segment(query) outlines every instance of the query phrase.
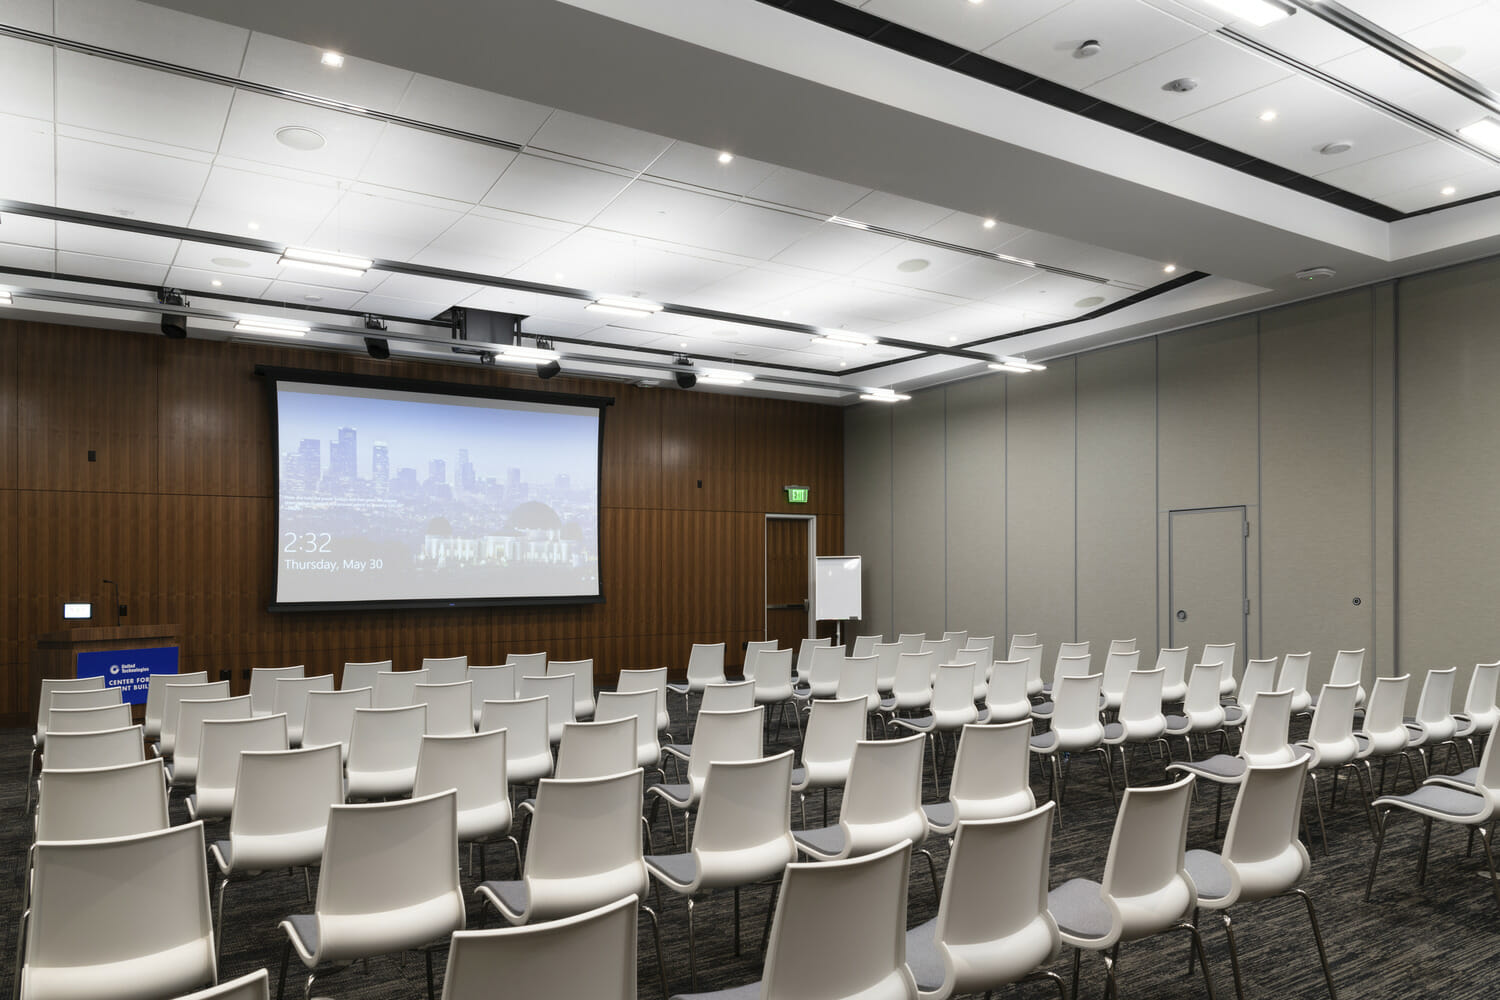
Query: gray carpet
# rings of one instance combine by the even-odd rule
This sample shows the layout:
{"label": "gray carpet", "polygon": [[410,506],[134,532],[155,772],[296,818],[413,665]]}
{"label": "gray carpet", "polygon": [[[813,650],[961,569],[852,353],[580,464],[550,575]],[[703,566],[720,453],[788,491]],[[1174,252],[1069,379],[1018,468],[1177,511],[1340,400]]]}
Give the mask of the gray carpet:
{"label": "gray carpet", "polygon": [[[1487,884],[1475,875],[1484,866],[1479,856],[1465,858],[1462,830],[1435,827],[1426,887],[1416,886],[1415,869],[1421,824],[1411,815],[1394,815],[1373,903],[1362,900],[1372,841],[1356,790],[1328,816],[1329,855],[1316,843],[1312,874],[1304,885],[1316,902],[1341,998],[1493,998],[1500,995],[1500,909]],[[1234,911],[1246,996],[1260,998],[1327,996],[1304,910],[1296,900],[1264,902]],[[274,872],[231,887],[221,980],[263,967],[271,970],[273,995],[284,941],[276,923],[288,913],[310,912],[301,877]],[[1074,760],[1063,810],[1064,828],[1055,834],[1051,883],[1101,875],[1114,815],[1102,770],[1093,759]],[[701,900],[697,912],[700,990],[742,985],[759,977],[759,943],[770,889],[756,886],[744,895],[744,955],[732,953],[732,893],[723,893]],[[0,848],[12,874],[0,886],[8,936],[0,958],[6,983],[10,981],[28,823],[21,819],[29,735],[25,730],[0,731],[0,807],[9,818],[0,834]],[[1204,995],[1201,976],[1187,976],[1188,937],[1178,934],[1126,945],[1120,953],[1119,976],[1123,996],[1150,1000]],[[383,958],[320,978],[318,995],[365,1000],[425,997],[425,968],[420,955]],[[662,930],[671,992],[688,990],[685,908],[680,898],[663,892]],[[1201,922],[1218,996],[1234,996],[1225,934],[1217,919],[1206,915]],[[935,916],[937,903],[921,860],[912,869],[907,925],[913,926]],[[1193,805],[1188,847],[1212,848],[1213,794],[1210,790]],[[660,997],[648,923],[643,922],[638,966],[641,997]],[[1081,996],[1103,995],[1103,968],[1097,955],[1084,955]],[[478,874],[463,870],[471,927],[497,925],[494,914],[482,915],[471,894]],[[490,848],[489,877],[512,877],[514,862],[508,847]],[[1131,775],[1138,784],[1162,781],[1162,764],[1134,756]],[[1053,997],[1050,983],[1014,986],[1000,996]],[[671,839],[664,814],[653,829],[657,850],[665,850]],[[301,997],[300,966],[293,957],[286,996]],[[821,794],[808,801],[808,824],[821,823]],[[1066,947],[1052,968],[1066,976],[1071,970],[1071,953]],[[946,842],[929,840],[941,870],[946,861]],[[775,747],[794,746],[796,734],[783,731]],[[1040,801],[1048,788],[1034,769],[1034,787]],[[173,798],[173,819],[185,822],[185,808]],[[929,778],[924,801],[939,800]],[[441,987],[443,953],[434,962]],[[210,839],[226,834],[209,826]]]}

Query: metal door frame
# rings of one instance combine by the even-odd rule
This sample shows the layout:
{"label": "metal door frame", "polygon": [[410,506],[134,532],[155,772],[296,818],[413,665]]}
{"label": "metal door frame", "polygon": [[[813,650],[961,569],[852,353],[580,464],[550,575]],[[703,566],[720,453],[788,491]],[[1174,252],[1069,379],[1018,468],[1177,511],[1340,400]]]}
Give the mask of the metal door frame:
{"label": "metal door frame", "polygon": [[769,628],[769,582],[768,560],[769,556],[768,533],[768,523],[773,520],[801,521],[807,524],[808,577],[806,617],[807,638],[816,638],[816,622],[814,618],[814,589],[816,585],[816,537],[817,515],[766,513],[763,531],[763,620],[762,639],[766,638]]}
{"label": "metal door frame", "polygon": [[1168,509],[1167,514],[1167,578],[1168,646],[1177,649],[1175,635],[1176,607],[1173,571],[1175,563],[1173,557],[1173,517],[1178,514],[1187,514],[1239,510],[1241,519],[1240,547],[1241,551],[1241,634],[1238,640],[1244,662],[1249,660],[1248,630],[1249,624],[1248,598],[1249,562],[1248,558],[1249,504],[1240,504],[1189,508]]}

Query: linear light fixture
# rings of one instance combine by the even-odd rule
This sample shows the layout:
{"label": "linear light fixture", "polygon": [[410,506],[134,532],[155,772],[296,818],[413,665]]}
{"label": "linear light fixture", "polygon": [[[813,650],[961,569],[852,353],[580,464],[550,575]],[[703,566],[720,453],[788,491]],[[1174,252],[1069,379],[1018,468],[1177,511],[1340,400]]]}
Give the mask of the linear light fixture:
{"label": "linear light fixture", "polygon": [[735,386],[744,384],[754,380],[753,376],[747,373],[733,370],[721,369],[704,369],[698,372],[698,383]]}
{"label": "linear light fixture", "polygon": [[303,248],[286,247],[277,263],[284,266],[295,266],[320,270],[352,277],[362,277],[373,265],[373,260],[334,252]]}
{"label": "linear light fixture", "polygon": [[557,351],[543,348],[520,345],[510,345],[500,348],[501,360],[511,360],[532,363],[539,363],[557,361],[562,357]]}
{"label": "linear light fixture", "polygon": [[587,310],[635,317],[653,315],[663,310],[660,304],[631,297],[601,296],[585,306]]}
{"label": "linear light fixture", "polygon": [[1500,152],[1500,121],[1493,117],[1486,117],[1458,129],[1459,135],[1489,150]]}
{"label": "linear light fixture", "polygon": [[827,221],[830,223],[850,228],[862,230],[867,230],[870,228],[868,224],[863,222],[835,215],[829,217]]}
{"label": "linear light fixture", "polygon": [[1010,357],[1004,357],[988,365],[988,369],[1019,374],[1025,374],[1045,370],[1046,366],[1032,363],[1020,358]]}
{"label": "linear light fixture", "polygon": [[829,329],[821,332],[821,339],[840,345],[869,347],[878,343],[877,338],[861,333],[839,329]]}
{"label": "linear light fixture", "polygon": [[255,333],[288,337],[304,337],[311,329],[305,325],[288,320],[284,320],[268,317],[245,317],[236,322],[235,332]]}
{"label": "linear light fixture", "polygon": [[0,291],[0,305],[11,305],[13,301],[12,295],[10,292]]}
{"label": "linear light fixture", "polygon": [[869,388],[858,397],[864,401],[888,403],[893,404],[897,402],[910,400],[910,395],[898,393],[889,388]]}
{"label": "linear light fixture", "polygon": [[1208,4],[1233,16],[1234,20],[1243,21],[1258,27],[1263,27],[1290,16],[1296,12],[1295,7],[1272,0],[1207,0]]}

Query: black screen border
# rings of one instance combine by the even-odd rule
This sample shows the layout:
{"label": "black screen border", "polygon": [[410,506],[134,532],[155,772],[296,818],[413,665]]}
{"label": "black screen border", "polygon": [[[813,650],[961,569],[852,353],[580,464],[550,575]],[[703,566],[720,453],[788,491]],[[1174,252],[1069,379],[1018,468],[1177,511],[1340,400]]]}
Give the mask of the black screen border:
{"label": "black screen border", "polygon": [[324,370],[255,365],[254,374],[265,379],[272,424],[271,431],[276,529],[269,550],[275,554],[280,536],[279,525],[281,487],[280,475],[278,383],[283,382],[375,389],[595,408],[599,416],[596,480],[600,492],[596,515],[599,519],[599,593],[593,596],[574,595],[361,601],[278,602],[280,559],[273,559],[272,599],[265,608],[272,613],[456,609],[590,605],[605,603],[604,586],[603,502],[604,496],[603,461],[606,410],[615,404],[615,397],[457,383],[406,377],[377,376]]}

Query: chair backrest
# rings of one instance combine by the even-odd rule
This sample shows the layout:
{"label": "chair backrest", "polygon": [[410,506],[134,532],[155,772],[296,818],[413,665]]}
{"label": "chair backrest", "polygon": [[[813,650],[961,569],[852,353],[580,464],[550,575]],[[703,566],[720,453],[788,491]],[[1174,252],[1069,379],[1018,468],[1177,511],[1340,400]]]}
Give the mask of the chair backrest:
{"label": "chair backrest", "polygon": [[426,704],[427,735],[466,735],[474,732],[472,697],[472,682],[465,680],[460,682],[420,684],[414,686],[412,704]]}
{"label": "chair backrest", "polygon": [[1336,651],[1329,682],[1335,684],[1362,683],[1363,667],[1366,649]]}
{"label": "chair backrest", "polygon": [[878,682],[878,659],[873,655],[847,657],[842,663],[838,682],[833,697],[840,699],[859,697],[865,699],[867,711],[873,711],[879,707],[880,697]]}
{"label": "chair backrest", "polygon": [[1108,652],[1112,653],[1119,652],[1135,652],[1139,650],[1136,638],[1131,638],[1127,639],[1110,639]]}
{"label": "chair backrest", "polygon": [[1187,690],[1183,705],[1184,712],[1197,729],[1214,729],[1222,725],[1225,714],[1220,701],[1220,680],[1226,668],[1221,661],[1209,664],[1194,664],[1187,683]]}
{"label": "chair backrest", "polygon": [[899,655],[894,685],[895,691],[915,691],[924,688],[931,689],[938,666],[935,653],[929,651],[912,653],[903,652]]}
{"label": "chair backrest", "polygon": [[79,841],[40,841],[36,846],[31,915],[27,929],[19,997],[31,1000],[100,995],[102,982],[128,983],[130,997],[169,997],[214,983],[217,975],[202,822],[193,823],[125,837]]}
{"label": "chair backrest", "polygon": [[239,756],[234,805],[230,820],[231,859],[235,870],[258,870],[271,867],[289,867],[293,862],[286,859],[301,855],[303,864],[315,863],[321,855],[330,807],[344,801],[342,762],[338,747],[331,744],[294,750],[264,751],[243,751]]}
{"label": "chair backrest", "polygon": [[1293,692],[1289,690],[1260,692],[1252,705],[1248,708],[1238,755],[1252,766],[1280,764],[1294,758],[1289,742],[1289,727]]}
{"label": "chair backrest", "polygon": [[[147,697],[144,712],[144,726],[145,734],[148,739],[159,739],[162,724],[165,692],[168,684],[182,684],[205,683],[207,679],[207,671],[173,674],[151,674],[148,679]],[[79,681],[99,681],[91,686],[102,686],[102,678],[86,678]],[[44,679],[43,712],[45,716],[45,687],[49,681]]]}
{"label": "chair backrest", "polygon": [[57,733],[48,739],[42,767],[57,769],[96,768],[136,762],[145,759],[143,726],[128,725],[112,729],[66,733]]}
{"label": "chair backrest", "polygon": [[744,681],[706,684],[704,688],[700,711],[737,711],[754,707],[755,682],[752,678]]}
{"label": "chair backrest", "polygon": [[804,735],[802,751],[803,766],[811,772],[820,768],[847,769],[857,743],[863,738],[865,731],[866,704],[862,697],[840,700],[813,700]]}
{"label": "chair backrest", "polygon": [[1429,670],[1425,677],[1415,714],[1416,722],[1433,738],[1444,739],[1451,735],[1455,726],[1452,716],[1452,704],[1456,673],[1456,666]]}
{"label": "chair backrest", "polygon": [[686,677],[690,685],[700,686],[707,683],[720,682],[724,680],[726,642],[715,643],[693,643],[690,649],[686,671]]}
{"label": "chair backrest", "polygon": [[510,779],[521,782],[521,766],[522,761],[532,773],[550,775],[553,767],[553,758],[548,729],[548,703],[545,697],[526,699],[485,701],[479,725],[480,733],[503,729],[507,731],[507,757]]}
{"label": "chair backrest", "polygon": [[229,697],[231,693],[229,680],[191,684],[168,684],[164,692],[162,708],[162,725],[159,740],[159,748],[163,757],[170,757],[175,750],[180,702],[184,699],[204,700]]}
{"label": "chair backrest", "polygon": [[1251,765],[1245,773],[1232,811],[1221,854],[1227,863],[1235,889],[1250,901],[1277,895],[1292,888],[1310,869],[1310,856],[1298,837],[1308,758],[1300,758],[1275,765]]}
{"label": "chair backrest", "polygon": [[518,682],[518,696],[522,700],[538,697],[546,698],[547,703],[548,729],[549,740],[555,743],[561,739],[563,725],[576,721],[574,697],[574,679],[572,674],[559,674],[549,676],[523,675]]}
{"label": "chair backrest", "polygon": [[203,722],[195,789],[197,800],[195,818],[217,818],[232,814],[241,751],[282,751],[288,748],[286,720],[281,714],[237,719],[208,719]]}
{"label": "chair backrest", "polygon": [[555,777],[559,779],[591,778],[621,773],[637,767],[636,718],[632,716],[608,721],[565,723],[557,751]]}
{"label": "chair backrest", "polygon": [[656,768],[660,760],[661,752],[657,724],[658,705],[660,701],[660,694],[654,687],[641,690],[621,692],[602,691],[596,696],[595,723],[603,723],[626,719],[635,719],[636,766]]}
{"label": "chair backrest", "polygon": [[456,791],[448,791],[409,800],[355,805],[334,805],[330,810],[317,893],[316,912],[318,934],[317,957],[323,963],[418,947],[464,927],[465,907],[458,875]]}
{"label": "chair backrest", "polygon": [[955,819],[960,822],[1017,815],[1034,808],[1035,803],[1029,780],[1031,722],[1025,718],[1019,721],[992,725],[971,724],[964,726],[955,760],[949,794],[955,813]]}
{"label": "chair backrest", "polygon": [[256,971],[212,987],[206,988],[179,998],[177,1000],[270,1000],[268,971],[263,968]]}
{"label": "chair backrest", "polygon": [[874,655],[874,648],[876,644],[885,642],[882,635],[860,635],[855,637],[851,650],[851,656],[867,656]]}
{"label": "chair backrest", "polygon": [[961,659],[969,659],[964,654],[971,652],[977,654],[971,658],[976,662],[986,667],[995,660],[994,654],[995,636],[969,636],[965,642],[961,644],[958,652]]}
{"label": "chair backrest", "polygon": [[393,660],[387,659],[378,661],[344,662],[339,688],[341,691],[368,687],[373,690],[378,673],[394,671]]}
{"label": "chair backrest", "polygon": [[1102,882],[1102,891],[1106,898],[1112,897],[1120,904],[1126,938],[1146,935],[1175,924],[1192,910],[1196,897],[1185,869],[1185,850],[1189,805],[1194,778],[1189,775],[1171,784],[1153,787],[1131,787],[1124,790],[1113,832]]}
{"label": "chair backrest", "polygon": [[[334,679],[331,674],[296,678],[276,678],[273,699],[273,714],[286,714],[290,742],[294,745],[300,744],[305,723],[307,696],[314,691],[334,691]],[[169,701],[172,692],[169,688]]]}
{"label": "chair backrest", "polygon": [[[1280,673],[1275,682],[1275,689],[1293,691],[1293,701],[1300,701],[1305,707],[1306,701],[1303,697],[1308,691],[1307,687],[1311,657],[1310,651],[1302,653],[1289,653],[1284,656]],[[1248,682],[1251,666],[1261,661],[1252,660],[1247,663],[1245,680]],[[1242,693],[1239,701],[1243,704],[1244,699]]]}
{"label": "chair backrest", "polygon": [[1235,699],[1243,709],[1248,710],[1253,704],[1259,693],[1276,689],[1285,685],[1278,685],[1276,681],[1277,671],[1277,660],[1273,657],[1247,660]]}
{"label": "chair backrest", "polygon": [[1056,659],[1053,683],[1054,689],[1061,679],[1071,676],[1084,676],[1092,673],[1092,655],[1086,652],[1081,654],[1061,656]]}
{"label": "chair backrest", "polygon": [[1054,664],[1054,683],[1057,678],[1063,675],[1061,670],[1062,662],[1065,658],[1085,656],[1090,656],[1090,641],[1076,641],[1074,642],[1063,642],[1059,644],[1057,655]]}
{"label": "chair backrest", "polygon": [[1127,676],[1117,716],[1127,735],[1132,738],[1153,734],[1150,739],[1160,735],[1165,726],[1165,721],[1162,711],[1162,693],[1165,671],[1160,668],[1146,670],[1134,670]]}
{"label": "chair backrest", "polygon": [[196,779],[204,721],[212,719],[238,720],[252,718],[251,698],[246,696],[211,699],[184,699],[179,702],[176,744],[174,748],[172,782],[174,786],[192,784]]}
{"label": "chair backrest", "polygon": [[412,704],[415,686],[429,682],[427,671],[420,670],[380,672],[376,676],[373,695],[373,708],[391,708],[402,707]]}
{"label": "chair backrest", "polygon": [[641,818],[642,770],[634,769],[623,773],[589,779],[544,779],[539,781],[523,878],[528,891],[527,923],[534,923],[570,915],[626,897],[644,893],[648,878],[643,859]]}
{"label": "chair backrest", "polygon": [[829,638],[802,638],[798,647],[795,664],[795,676],[800,680],[806,680],[810,673],[815,649],[833,644],[830,636]]}
{"label": "chair backrest", "polygon": [[937,667],[948,663],[953,662],[953,654],[956,650],[950,640],[938,640],[926,639],[920,644],[919,653],[931,654],[933,666],[933,679],[935,680]]}
{"label": "chair backrest", "polygon": [[1357,744],[1353,736],[1353,718],[1357,688],[1356,684],[1336,685],[1324,685],[1318,699],[1309,729],[1308,742],[1317,748],[1320,759],[1352,760],[1357,750]]}
{"label": "chair backrest", "polygon": [[1131,673],[1139,668],[1139,652],[1134,650],[1128,651],[1112,651],[1107,654],[1102,673],[1102,690],[1110,699],[1111,704],[1118,705],[1125,692],[1126,683]]}
{"label": "chair backrest", "polygon": [[544,675],[548,656],[544,651],[533,653],[513,653],[507,654],[505,663],[516,667],[517,676],[532,675]]}
{"label": "chair backrest", "polygon": [[546,669],[546,676],[572,675],[573,681],[574,717],[579,719],[591,717],[594,708],[595,667],[593,658],[571,660],[549,660]]}
{"label": "chair backrest", "polygon": [[790,698],[792,689],[792,651],[787,649],[760,652],[757,658],[756,671],[754,679],[757,700]]}
{"label": "chair backrest", "polygon": [[762,730],[764,722],[764,706],[738,711],[699,711],[688,766],[688,777],[696,795],[701,793],[702,782],[711,762],[752,760],[763,756]]}
{"label": "chair backrest", "polygon": [[1012,652],[1008,658],[1015,659],[1016,657],[1013,652],[1018,646],[1036,646],[1041,645],[1040,637],[1038,633],[1032,633],[1028,634],[1020,633],[1014,633],[1011,637],[1007,650]]}
{"label": "chair backrest", "polygon": [[46,769],[41,772],[35,831],[37,841],[74,841],[120,837],[164,829],[169,826],[163,761],[154,759],[100,768],[57,770]]}
{"label": "chair backrest", "polygon": [[1163,647],[1159,651],[1155,666],[1165,669],[1164,682],[1164,689],[1169,690],[1175,686],[1185,684],[1187,679],[1187,663],[1188,647],[1172,648]]}
{"label": "chair backrest", "polygon": [[63,734],[93,732],[117,729],[129,726],[131,722],[131,706],[123,703],[118,703],[92,708],[68,709],[53,708],[48,714],[47,726],[49,733]]}
{"label": "chair backrest", "polygon": [[690,846],[699,863],[698,885],[737,884],[771,876],[796,859],[796,846],[790,828],[790,799],[787,794],[792,768],[792,750],[774,756],[742,761],[714,761],[707,771]]}
{"label": "chair backrest", "polygon": [[668,669],[664,667],[648,669],[626,669],[620,671],[615,690],[620,693],[635,692],[643,690],[654,690],[658,692],[655,728],[660,732],[670,728],[670,717],[667,703],[668,683]]}
{"label": "chair backrest", "polygon": [[1029,675],[1029,659],[994,661],[990,669],[985,701],[989,714],[989,721],[993,723],[1006,723],[1028,718],[1032,706],[1027,691]]}
{"label": "chair backrest", "polygon": [[968,642],[969,634],[967,630],[944,630],[942,638],[945,640],[955,640],[956,644],[955,648],[961,648]]}
{"label": "chair backrest", "polygon": [[333,691],[311,691],[307,693],[301,744],[308,746],[339,744],[342,748],[342,754],[346,759],[351,736],[355,710],[373,707],[373,688],[366,687]]}
{"label": "chair backrest", "polygon": [[836,692],[844,660],[847,646],[825,644],[812,647],[810,654],[811,658],[807,673],[799,675],[802,680],[809,684],[813,697],[818,698],[832,697]]}
{"label": "chair backrest", "polygon": [[1223,644],[1205,643],[1199,663],[1223,663],[1226,669],[1223,677],[1232,677],[1237,643],[1221,643]]}
{"label": "chair backrest", "polygon": [[1033,644],[1017,643],[1013,642],[1010,647],[1008,658],[1012,660],[1023,659],[1027,661],[1028,693],[1033,694],[1041,693],[1043,686],[1043,646],[1039,643]]}
{"label": "chair backrest", "polygon": [[1485,741],[1485,746],[1477,766],[1474,787],[1476,792],[1487,797],[1491,807],[1491,815],[1500,811],[1500,754],[1496,754],[1495,747],[1500,740],[1491,738]]}
{"label": "chair backrest", "polygon": [[491,700],[512,700],[516,697],[517,667],[508,665],[469,665],[466,678],[471,682],[472,709],[473,723],[477,725],[484,701]]}
{"label": "chair backrest", "polygon": [[1103,675],[1087,674],[1081,676],[1065,675],[1057,683],[1053,691],[1054,709],[1051,726],[1061,743],[1070,748],[1097,744],[1103,738],[1103,726],[1099,714],[1099,702]]}
{"label": "chair backrest", "polygon": [[488,732],[459,735],[426,735],[422,737],[412,795],[418,799],[451,788],[457,791],[459,840],[471,840],[508,831],[512,818],[506,763],[507,734],[503,729]]}
{"label": "chair backrest", "polygon": [[348,761],[351,796],[356,794],[354,777],[357,772],[394,772],[415,769],[422,739],[426,732],[426,706],[418,704],[395,708],[381,708],[355,709],[351,733]]}
{"label": "chair backrest", "polygon": [[839,817],[845,840],[845,856],[871,853],[906,839],[919,846],[925,838],[928,828],[925,813],[921,810],[922,764],[926,737],[920,733],[906,738],[874,741],[859,741],[856,745]]}
{"label": "chair backrest", "polygon": [[421,668],[429,673],[426,683],[433,684],[457,683],[468,679],[468,655],[445,657],[423,657]]}
{"label": "chair backrest", "polygon": [[922,642],[926,640],[926,633],[900,633],[897,640],[901,646],[903,652],[915,653],[921,651]]}
{"label": "chair backrest", "polygon": [[[857,858],[840,861],[788,865],[782,878],[768,946],[760,995],[764,1000],[814,1000],[821,998],[865,997],[886,1000],[915,1000],[918,991],[905,962],[907,892],[911,852],[909,843],[901,842],[892,847]],[[858,942],[858,946],[830,947],[829,934],[836,927],[842,941]]]}
{"label": "chair backrest", "polygon": [[751,640],[746,643],[741,674],[744,679],[754,679],[759,656],[763,652],[775,651],[779,645],[779,640]]}
{"label": "chair backrest", "polygon": [[953,843],[934,929],[934,941],[945,967],[944,984],[935,993],[942,996],[982,992],[1027,976],[1035,966],[1055,955],[1061,943],[1058,928],[1048,909],[1047,895],[1054,803],[1050,803],[1011,817],[966,821],[959,825]]}
{"label": "chair backrest", "polygon": [[877,682],[881,691],[890,691],[893,687],[900,656],[903,652],[902,644],[896,642],[892,643],[876,643],[873,648],[873,652],[877,660]]}
{"label": "chair backrest", "polygon": [[1476,727],[1476,732],[1487,732],[1493,729],[1500,708],[1497,704],[1497,689],[1500,685],[1500,662],[1476,664],[1472,673],[1464,702],[1463,712]]}
{"label": "chair backrest", "polygon": [[252,715],[268,715],[272,713],[276,680],[283,677],[292,678],[305,676],[305,665],[299,665],[281,667],[252,667],[248,694],[251,699]]}
{"label": "chair backrest", "polygon": [[1404,674],[1397,677],[1380,676],[1376,678],[1369,699],[1361,731],[1371,740],[1373,753],[1387,754],[1406,748],[1408,741],[1408,732],[1404,726],[1405,707],[1411,675]]}
{"label": "chair backrest", "polygon": [[633,894],[580,914],[538,924],[473,931],[458,931],[452,934],[441,1000],[485,1000],[495,995],[495,984],[504,982],[507,992],[519,996],[553,996],[587,998],[594,1000],[637,1000],[637,896]]}
{"label": "chair backrest", "polygon": [[938,667],[930,709],[937,725],[944,728],[955,728],[977,719],[977,711],[974,702],[975,678],[979,668],[973,663],[945,665]]}
{"label": "chair backrest", "polygon": [[71,710],[97,708],[123,704],[122,689],[118,687],[108,688],[57,690],[50,693],[49,697],[50,709]]}

